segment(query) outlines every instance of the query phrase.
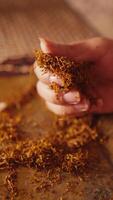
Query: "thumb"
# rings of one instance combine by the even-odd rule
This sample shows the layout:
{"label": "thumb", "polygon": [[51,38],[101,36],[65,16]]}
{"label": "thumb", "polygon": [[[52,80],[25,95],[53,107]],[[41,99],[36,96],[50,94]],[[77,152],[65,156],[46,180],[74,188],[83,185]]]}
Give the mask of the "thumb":
{"label": "thumb", "polygon": [[55,43],[51,41],[41,38],[39,39],[40,41],[40,46],[43,52],[46,53],[52,53],[53,55],[66,56],[70,57],[74,56],[74,49],[72,47],[74,46],[70,44],[67,45]]}
{"label": "thumb", "polygon": [[77,42],[73,44],[60,44],[54,43],[50,41],[46,40],[42,38],[40,38],[40,46],[43,52],[46,53],[50,53],[54,55],[65,56],[72,58],[74,58],[76,60],[90,60],[94,61],[100,57],[101,56],[105,54],[105,52],[106,48],[103,48],[103,39],[99,38],[94,38],[78,42]]}

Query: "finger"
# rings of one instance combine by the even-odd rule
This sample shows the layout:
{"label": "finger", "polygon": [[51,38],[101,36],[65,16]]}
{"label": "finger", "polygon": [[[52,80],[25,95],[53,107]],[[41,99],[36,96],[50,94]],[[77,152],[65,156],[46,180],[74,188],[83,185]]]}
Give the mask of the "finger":
{"label": "finger", "polygon": [[4,110],[7,106],[8,105],[4,102],[0,102],[0,112]]}
{"label": "finger", "polygon": [[45,73],[42,68],[41,68],[38,66],[37,65],[36,61],[34,64],[34,72],[36,75],[38,79],[47,84],[51,83],[49,81],[51,74],[48,72]]}
{"label": "finger", "polygon": [[74,58],[80,60],[93,60],[97,59],[101,56],[105,55],[106,51],[106,48],[104,48],[106,44],[106,40],[102,38],[94,38],[78,42],[77,42],[74,44],[70,44],[66,45],[62,44],[57,44],[50,41],[46,40],[42,38],[40,38],[40,45],[43,52],[48,53],[52,53],[53,55],[66,56],[72,58]]}
{"label": "finger", "polygon": [[58,103],[62,104],[63,102],[62,98],[61,97],[57,98],[55,93],[54,90],[51,90],[48,85],[43,83],[43,82],[40,81],[38,82],[36,87],[37,87],[38,94],[46,101],[53,102],[57,104],[60,104]]}
{"label": "finger", "polygon": [[44,98],[45,101],[48,101],[55,104],[78,104],[80,102],[81,98],[80,93],[76,90],[71,91],[65,94],[61,93],[57,94],[51,89],[50,90],[49,86],[40,81],[37,84],[37,90],[39,95],[43,98]]}
{"label": "finger", "polygon": [[60,78],[56,76],[53,76],[51,73],[47,72],[46,73],[41,69],[43,68],[38,67],[36,62],[35,61],[34,67],[34,71],[36,75],[39,80],[46,84],[49,84],[53,82],[57,83],[58,85],[62,85],[63,84]]}
{"label": "finger", "polygon": [[58,105],[48,102],[46,102],[46,104],[49,109],[50,110],[56,114],[59,115],[69,115],[82,116],[88,112],[89,107],[89,103],[87,101],[87,103],[85,102],[81,104],[75,105]]}
{"label": "finger", "polygon": [[[108,113],[113,112],[113,100],[112,102],[113,96],[113,83],[109,82],[105,83],[103,83],[98,86],[97,87],[98,98],[96,104],[97,105],[92,105],[90,109],[90,112],[95,113]],[[107,90],[107,94],[106,92]]]}

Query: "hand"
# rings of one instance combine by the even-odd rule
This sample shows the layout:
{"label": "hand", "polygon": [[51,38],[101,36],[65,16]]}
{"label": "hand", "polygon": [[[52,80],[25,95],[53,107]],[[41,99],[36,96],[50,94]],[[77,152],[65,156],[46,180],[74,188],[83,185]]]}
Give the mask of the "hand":
{"label": "hand", "polygon": [[[94,61],[95,64],[91,72],[91,77],[93,81],[94,85],[94,90],[90,92],[97,96],[97,101],[95,105],[90,102],[84,94],[84,96],[78,91],[76,89],[72,90],[65,94],[61,94],[57,99],[55,92],[49,88],[49,84],[53,81],[61,85],[61,80],[57,77],[54,76],[48,72],[44,74],[40,68],[36,64],[34,69],[37,76],[39,80],[37,84],[37,89],[40,96],[44,99],[46,103],[48,108],[55,113],[59,115],[71,114],[75,114],[76,116],[80,116],[86,113],[104,113],[113,112],[113,40],[102,38],[93,38],[87,40],[68,45],[56,44],[46,40],[40,38],[40,44],[42,51],[46,53],[50,53],[56,55],[66,56],[76,60],[90,61]],[[89,85],[88,90],[92,90]]]}

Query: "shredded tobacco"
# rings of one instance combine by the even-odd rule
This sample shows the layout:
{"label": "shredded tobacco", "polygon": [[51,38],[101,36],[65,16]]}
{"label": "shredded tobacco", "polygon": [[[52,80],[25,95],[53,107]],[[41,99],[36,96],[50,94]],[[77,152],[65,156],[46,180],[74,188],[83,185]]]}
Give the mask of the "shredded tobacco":
{"label": "shredded tobacco", "polygon": [[[9,174],[6,178],[5,182],[9,195],[9,199],[13,200],[17,194],[17,187],[16,180],[17,178],[16,169],[20,167],[25,167],[32,168],[36,169],[38,173],[42,171],[46,173],[46,180],[41,179],[35,176],[35,180],[37,184],[37,191],[51,187],[56,183],[61,180],[61,172],[74,173],[79,173],[83,171],[87,165],[90,158],[90,153],[87,147],[89,143],[98,139],[98,135],[96,129],[90,127],[89,123],[86,122],[86,120],[66,117],[58,118],[55,123],[54,132],[49,132],[44,138],[37,140],[30,139],[26,138],[21,138],[22,131],[19,127],[20,117],[16,117],[12,110],[18,107],[12,104],[5,112],[1,112],[0,119],[0,170],[8,170]],[[44,71],[48,71],[59,77],[62,81],[62,87],[52,82],[51,86],[58,94],[59,91],[66,92],[76,86],[83,92],[90,83],[89,68],[93,65],[90,63],[77,63],[65,57],[53,56],[49,54],[45,54],[40,51],[37,51],[36,54],[38,64]],[[27,94],[27,98],[23,98],[20,102],[21,106],[29,99]],[[88,97],[94,100],[94,96],[93,98],[89,93]],[[59,198],[62,199],[62,197]]]}
{"label": "shredded tobacco", "polygon": [[18,130],[19,128],[17,127],[19,122],[20,122],[20,117],[18,117],[12,118],[8,113],[4,112],[0,115],[0,143],[2,144],[3,142],[7,142],[14,141],[14,142],[18,139],[19,135],[19,131]]}
{"label": "shredded tobacco", "polygon": [[[95,140],[98,136],[96,132],[96,130],[92,130],[88,125],[84,123],[81,119],[77,120],[78,119],[74,119],[69,122],[63,124],[66,126],[59,126],[59,129],[58,126],[58,122],[57,125],[56,133],[49,133],[46,137],[42,139],[37,141],[31,140],[18,140],[15,144],[11,144],[7,147],[0,150],[1,157],[0,160],[0,167],[1,169],[5,168],[9,168],[15,166],[27,166],[34,167],[41,170],[44,169],[48,169],[56,167],[60,167],[64,169],[64,165],[66,165],[66,171],[70,171],[74,170],[74,167],[71,165],[75,165],[75,170],[76,169],[84,165],[85,165],[85,160],[87,160],[88,156],[88,152],[84,149],[81,148],[90,142],[90,141]],[[3,119],[5,115],[7,120],[9,119],[8,115],[4,113],[3,114]],[[3,128],[6,121],[2,120],[2,126]],[[14,136],[14,132],[13,127],[12,129],[12,139]],[[12,128],[14,124],[13,120],[12,119],[12,124],[9,124]],[[2,134],[1,136],[1,140],[5,139],[5,138]],[[9,138],[11,138],[10,134],[11,134],[9,131]],[[16,134],[15,137],[17,137]],[[7,136],[6,138],[7,141]]]}
{"label": "shredded tobacco", "polygon": [[47,171],[46,171],[43,173],[39,172],[35,174],[33,181],[35,184],[36,182],[36,188],[35,188],[37,192],[42,191],[42,190],[45,191],[52,187],[57,183],[57,184],[60,183],[61,183],[62,177],[60,171],[61,173],[61,169],[59,168],[54,168],[56,169],[51,169]]}
{"label": "shredded tobacco", "polygon": [[10,169],[9,174],[6,176],[5,183],[6,186],[8,191],[8,194],[5,195],[7,195],[6,199],[13,200],[14,200],[17,195],[17,185],[16,187],[17,174],[15,170],[16,169]]}
{"label": "shredded tobacco", "polygon": [[87,96],[88,100],[89,98],[94,104],[96,100],[96,96],[93,95],[95,94],[91,94],[88,89],[89,87],[93,89],[94,90],[93,82],[90,74],[92,67],[95,64],[92,62],[88,62],[84,61],[78,62],[74,60],[70,59],[66,57],[60,56],[54,56],[50,54],[44,53],[40,50],[36,50],[36,60],[39,67],[45,72],[49,72],[58,77],[59,77],[62,83],[61,85],[56,84],[58,83],[52,82],[50,85],[51,88],[57,93],[62,92],[66,92],[70,90],[71,89],[76,88],[80,90],[83,95]]}
{"label": "shredded tobacco", "polygon": [[107,200],[105,199],[109,200],[112,200],[111,196],[111,192],[105,188],[98,188],[100,189],[96,189],[94,195],[94,200]]}
{"label": "shredded tobacco", "polygon": [[[15,169],[19,167],[30,167],[35,169],[39,172],[44,171],[47,173],[46,180],[41,180],[38,182],[36,190],[46,189],[53,186],[57,182],[60,180],[60,172],[63,171],[70,173],[78,173],[82,171],[86,167],[88,159],[90,159],[89,150],[88,152],[87,146],[89,142],[94,141],[98,139],[98,135],[95,129],[91,129],[89,125],[82,119],[69,119],[65,117],[57,119],[55,126],[55,132],[50,132],[45,137],[41,139],[36,141],[27,139],[19,137],[18,135],[21,135],[21,131],[19,128],[19,124],[20,118],[16,117],[11,117],[8,113],[2,112],[0,118],[0,139],[1,143],[0,154],[0,170],[9,169],[9,174],[6,178],[6,183],[8,191],[10,197],[9,199],[13,200],[16,194],[17,194]],[[9,145],[3,145],[8,142],[9,140]]]}

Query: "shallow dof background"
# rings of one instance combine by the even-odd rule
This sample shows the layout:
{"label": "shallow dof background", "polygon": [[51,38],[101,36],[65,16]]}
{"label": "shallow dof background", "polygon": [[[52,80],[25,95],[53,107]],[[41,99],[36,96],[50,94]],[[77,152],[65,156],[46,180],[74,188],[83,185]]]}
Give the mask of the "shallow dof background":
{"label": "shallow dof background", "polygon": [[113,1],[111,0],[86,0],[88,1],[82,0],[67,0],[67,1],[71,7],[73,9],[77,11],[87,20],[89,24],[95,28],[99,33],[106,37],[108,37],[113,38],[113,5]]}
{"label": "shallow dof background", "polygon": [[99,35],[113,37],[113,28],[112,24],[113,20],[113,16],[112,12],[113,8],[112,0],[87,0],[87,2],[83,0],[37,0],[0,0],[0,62],[8,58],[11,58],[15,56],[19,57],[28,54],[33,55],[33,52],[39,45],[38,37],[40,36],[48,38],[52,40],[64,43],[71,42],[80,39],[87,38]]}
{"label": "shallow dof background", "polygon": [[16,56],[18,57],[27,54],[33,54],[33,50],[38,47],[39,43],[38,38],[40,36],[59,42],[64,43],[72,42],[79,39],[87,38],[99,35],[101,35],[109,37],[113,37],[113,28],[112,24],[113,20],[113,5],[112,0],[87,0],[87,2],[84,0],[38,0],[0,0],[0,62],[8,58]]}

